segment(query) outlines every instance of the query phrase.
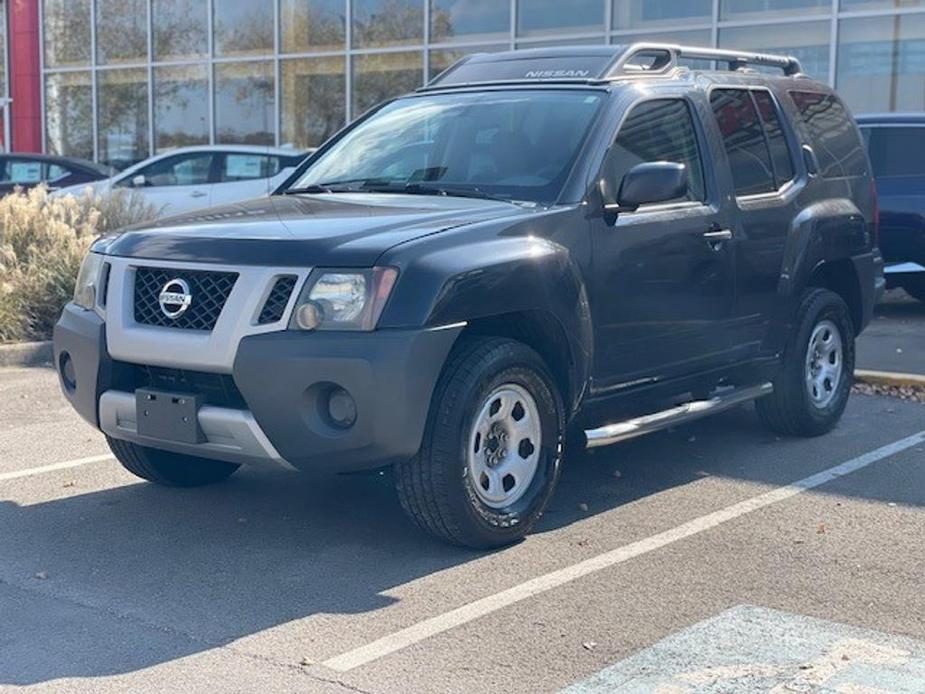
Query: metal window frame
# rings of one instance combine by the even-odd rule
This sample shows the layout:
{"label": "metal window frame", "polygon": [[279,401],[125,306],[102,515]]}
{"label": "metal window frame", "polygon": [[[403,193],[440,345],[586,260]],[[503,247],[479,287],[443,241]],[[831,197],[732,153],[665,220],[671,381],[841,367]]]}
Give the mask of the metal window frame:
{"label": "metal window frame", "polygon": [[604,0],[604,25],[602,31],[582,32],[562,32],[539,36],[518,36],[517,29],[521,0],[508,0],[510,9],[509,32],[497,41],[487,41],[483,38],[454,41],[433,40],[431,26],[432,0],[421,0],[424,24],[422,40],[413,44],[370,48],[354,47],[353,42],[354,0],[344,0],[345,37],[343,49],[292,52],[282,52],[282,0],[272,0],[273,24],[273,51],[261,56],[216,56],[215,51],[215,0],[206,0],[207,56],[180,60],[156,60],[154,53],[154,0],[147,0],[147,61],[101,66],[97,59],[96,17],[98,0],[89,0],[91,57],[89,65],[49,68],[45,65],[45,1],[39,0],[41,134],[43,152],[48,148],[46,84],[49,75],[68,72],[90,72],[91,84],[93,159],[99,161],[99,74],[105,70],[139,68],[147,70],[149,156],[156,151],[155,96],[154,73],[158,67],[206,65],[207,69],[208,93],[209,144],[217,144],[216,89],[216,66],[226,63],[272,61],[274,85],[274,144],[282,143],[282,60],[340,57],[344,62],[344,103],[347,122],[360,115],[354,112],[354,58],[362,55],[415,52],[422,52],[422,85],[428,83],[432,50],[456,50],[475,49],[490,44],[506,44],[511,50],[554,41],[598,41],[604,44],[628,42],[635,36],[657,32],[709,30],[711,47],[718,48],[721,29],[786,25],[794,22],[825,21],[829,24],[829,69],[825,78],[833,86],[838,78],[837,64],[840,21],[846,19],[925,15],[925,6],[899,8],[842,10],[839,0],[833,0],[827,9],[798,16],[771,16],[722,20],[722,0],[712,0],[710,20],[687,24],[683,20],[660,22],[656,25],[617,29],[613,27],[613,0]]}

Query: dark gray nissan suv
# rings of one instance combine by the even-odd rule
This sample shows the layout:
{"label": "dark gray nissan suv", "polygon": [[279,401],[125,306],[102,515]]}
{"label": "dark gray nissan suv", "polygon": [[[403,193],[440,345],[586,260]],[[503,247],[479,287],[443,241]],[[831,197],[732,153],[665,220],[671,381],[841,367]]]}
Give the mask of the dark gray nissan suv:
{"label": "dark gray nissan suv", "polygon": [[[82,267],[75,294],[55,330],[55,357],[64,393],[81,415],[105,433],[116,458],[135,475],[165,485],[190,486],[218,482],[244,463],[336,472],[392,467],[402,506],[421,527],[450,542],[477,547],[499,546],[519,539],[533,527],[554,491],[565,446],[600,447],[754,400],[760,417],[778,433],[817,436],[834,427],[846,406],[852,382],[855,337],[868,323],[884,284],[869,163],[855,122],[831,89],[804,76],[794,58],[657,44],[625,46],[545,49],[467,57],[415,93],[378,106],[324,144],[273,196],[132,228],[96,241]],[[715,62],[717,70],[693,71],[679,63],[688,58]],[[753,66],[776,69],[780,75],[758,74]]]}

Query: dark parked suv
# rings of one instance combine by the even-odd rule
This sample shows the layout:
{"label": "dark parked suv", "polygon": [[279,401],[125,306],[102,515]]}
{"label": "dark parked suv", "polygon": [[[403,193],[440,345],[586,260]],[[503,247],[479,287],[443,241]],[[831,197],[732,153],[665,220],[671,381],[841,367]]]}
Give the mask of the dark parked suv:
{"label": "dark parked suv", "polygon": [[[831,430],[846,407],[852,381],[855,336],[866,326],[884,284],[867,156],[852,118],[832,90],[803,76],[793,58],[651,44],[629,46],[538,50],[468,57],[416,93],[379,106],[323,145],[274,196],[142,226],[96,241],[81,270],[76,292],[55,330],[55,354],[63,391],[80,414],[105,433],[115,455],[129,471],[160,484],[188,486],[220,481],[244,462],[339,472],[392,466],[402,506],[421,527],[448,541],[478,547],[500,546],[522,537],[538,520],[556,485],[565,445],[604,446],[753,400],[762,419],[777,432],[812,436]],[[678,65],[681,58],[715,60],[726,70],[694,71]],[[749,65],[780,68],[783,76],[758,75]]]}
{"label": "dark parked suv", "polygon": [[880,246],[885,262],[885,272],[888,288],[902,287],[912,296],[925,303],[925,114],[883,114],[862,116],[857,119],[867,146],[873,174],[876,180],[880,214]]}

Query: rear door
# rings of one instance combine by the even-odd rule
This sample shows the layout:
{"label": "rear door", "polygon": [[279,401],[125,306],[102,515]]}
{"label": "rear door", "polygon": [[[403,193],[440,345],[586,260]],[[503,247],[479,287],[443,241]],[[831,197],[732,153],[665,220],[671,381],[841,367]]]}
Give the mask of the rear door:
{"label": "rear door", "polygon": [[592,299],[595,322],[594,390],[602,394],[643,382],[659,381],[703,371],[735,358],[728,327],[733,315],[735,284],[734,252],[724,202],[704,162],[710,162],[694,104],[688,96],[648,98],[630,107],[609,150],[600,177],[608,179],[611,190],[618,190],[624,175],[639,162],[670,161],[686,165],[691,187],[683,198],[620,213],[614,225],[598,218],[592,221],[594,289]]}
{"label": "rear door", "polygon": [[709,97],[716,127],[723,142],[734,192],[738,218],[735,225],[736,239],[736,334],[745,358],[762,353],[771,320],[781,305],[778,292],[789,228],[800,210],[793,152],[797,150],[792,133],[783,127],[780,107],[774,95],[767,88],[713,87]]}
{"label": "rear door", "polygon": [[279,173],[281,158],[265,154],[240,152],[222,152],[220,156],[219,169],[217,180],[213,189],[213,204],[218,205],[238,202],[257,197],[267,196],[273,190],[270,180]]}

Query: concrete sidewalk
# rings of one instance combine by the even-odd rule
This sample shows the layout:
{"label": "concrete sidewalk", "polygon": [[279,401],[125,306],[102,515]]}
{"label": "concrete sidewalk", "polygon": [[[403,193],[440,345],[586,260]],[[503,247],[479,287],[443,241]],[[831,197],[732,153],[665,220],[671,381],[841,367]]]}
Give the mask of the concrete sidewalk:
{"label": "concrete sidewalk", "polygon": [[916,301],[900,290],[891,290],[877,307],[875,318],[858,340],[856,365],[858,369],[913,374],[925,376],[925,303]]}

